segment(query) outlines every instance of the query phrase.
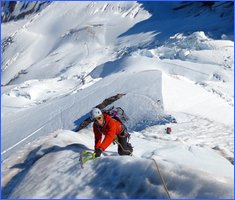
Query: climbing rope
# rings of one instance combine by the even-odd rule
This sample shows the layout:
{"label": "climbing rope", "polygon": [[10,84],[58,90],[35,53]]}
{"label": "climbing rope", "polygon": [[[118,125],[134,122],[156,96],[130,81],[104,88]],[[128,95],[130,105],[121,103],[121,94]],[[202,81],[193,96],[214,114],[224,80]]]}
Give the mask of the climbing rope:
{"label": "climbing rope", "polygon": [[160,169],[155,159],[151,158],[151,160],[153,160],[156,166],[158,172],[160,176],[161,181],[163,185],[167,195],[169,199],[171,199],[170,195],[164,180],[162,175],[161,174]]}
{"label": "climbing rope", "polygon": [[[162,175],[161,174],[160,169],[155,159],[151,158],[151,160],[153,160],[157,169],[158,173],[160,176],[160,178],[166,192],[168,198],[171,199],[170,195],[165,182]],[[131,151],[127,150],[124,149],[122,145],[118,142],[117,137],[114,141],[119,145],[121,146],[119,147],[121,147],[123,151],[131,153],[129,154],[134,157],[134,156]]]}
{"label": "climbing rope", "polygon": [[114,141],[119,145],[124,152],[129,152],[131,157],[132,155],[134,157],[131,151],[123,148],[122,144],[119,143],[117,137]]}

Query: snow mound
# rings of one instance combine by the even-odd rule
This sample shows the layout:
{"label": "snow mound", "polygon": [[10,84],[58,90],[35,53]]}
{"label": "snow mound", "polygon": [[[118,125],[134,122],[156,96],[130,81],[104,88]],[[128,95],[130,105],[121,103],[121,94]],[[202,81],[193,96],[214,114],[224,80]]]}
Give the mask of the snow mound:
{"label": "snow mound", "polygon": [[[175,146],[157,150],[150,144],[149,148],[154,152],[152,156],[147,158],[145,153],[139,157],[120,156],[117,157],[114,148],[110,148],[105,154],[106,156],[87,162],[82,169],[79,163],[79,153],[84,150],[88,150],[92,146],[92,132],[88,130],[84,130],[78,135],[70,131],[59,130],[53,133],[48,136],[36,141],[22,152],[12,156],[19,159],[12,159],[12,163],[8,161],[8,168],[3,164],[3,174],[8,174],[8,182],[4,178],[3,193],[3,197],[8,198],[168,198],[159,173],[160,172],[165,182],[172,198],[227,198],[233,196],[233,180],[214,171],[210,171],[217,162],[221,163],[218,167],[224,169],[228,167],[229,163],[211,150],[195,147],[193,147],[189,152],[185,145],[176,141]],[[181,163],[179,156],[183,153],[185,163]],[[133,144],[141,143],[141,138]],[[222,171],[230,175],[231,171]],[[184,165],[188,163],[192,166]],[[202,169],[208,170],[197,170]]]}
{"label": "snow mound", "polygon": [[[72,151],[65,151],[63,152],[47,154],[35,163],[34,167],[30,169],[22,184],[17,187],[9,198],[168,198],[160,178],[156,166],[152,160],[144,159],[139,159],[128,157],[107,157],[94,160],[87,164],[84,169],[80,169],[78,158],[80,156]],[[214,177],[202,172],[179,167],[169,172],[165,165],[159,165],[162,175],[167,178],[168,189],[172,197],[177,198],[202,198],[200,197],[215,198],[228,197],[232,196],[232,185],[229,186],[229,179],[224,179],[215,181]],[[59,187],[61,192],[57,193]],[[43,165],[48,162],[47,166]],[[200,187],[198,184],[200,181]]]}
{"label": "snow mound", "polygon": [[177,34],[172,37],[170,37],[170,41],[169,42],[176,45],[180,48],[185,49],[189,49],[189,48],[193,50],[202,50],[211,49],[211,47],[205,42],[209,41],[209,38],[205,35],[206,34],[202,31],[198,32],[195,32],[189,35],[190,36],[185,36],[182,34]]}

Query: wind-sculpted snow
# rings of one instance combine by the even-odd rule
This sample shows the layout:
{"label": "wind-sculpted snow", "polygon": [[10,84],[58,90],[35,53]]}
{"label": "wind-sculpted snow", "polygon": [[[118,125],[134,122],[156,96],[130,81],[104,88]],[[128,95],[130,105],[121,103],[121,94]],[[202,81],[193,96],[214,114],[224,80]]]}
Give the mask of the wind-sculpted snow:
{"label": "wind-sculpted snow", "polygon": [[[115,151],[115,145],[107,150],[104,156],[88,162],[82,169],[79,163],[79,153],[83,150],[88,149],[92,143],[89,139],[93,137],[90,131],[83,131],[78,135],[68,131],[61,130],[34,142],[34,148],[30,147],[26,148],[22,153],[14,156],[21,157],[21,162],[13,159],[10,168],[3,165],[3,173],[11,174],[15,170],[19,170],[13,177],[7,176],[10,180],[7,184],[3,178],[3,197],[8,198],[168,198],[158,171],[164,179],[170,194],[171,198],[228,198],[233,196],[233,179],[228,177],[233,171],[229,162],[217,155],[211,150],[193,146],[188,150],[187,145],[179,142],[174,142],[174,146],[167,151],[161,150],[156,150],[156,147],[149,145],[147,149],[141,153],[137,148],[134,153],[134,157],[124,156],[120,158]],[[134,147],[141,143],[144,145],[143,139],[134,139]],[[213,170],[215,162],[220,162],[220,167],[217,171]],[[187,159],[180,158],[177,154],[181,155],[188,154]],[[147,156],[148,150],[153,152],[151,156]],[[203,163],[201,161],[201,156],[205,157]],[[164,142],[164,145],[169,145],[170,142]],[[200,167],[196,168],[193,162]],[[157,162],[158,170],[154,160]]]}
{"label": "wind-sculpted snow", "polygon": [[[84,119],[82,116],[86,116],[90,111],[91,108],[100,103],[106,98],[121,93],[128,93],[124,99],[121,99],[116,102],[117,105],[121,106],[130,117],[128,128],[135,130],[140,130],[150,125],[163,124],[159,121],[164,121],[166,115],[163,110],[162,104],[161,79],[161,73],[158,71],[142,71],[144,72],[128,73],[123,73],[110,76],[85,89],[78,92],[74,91],[73,94],[67,92],[63,87],[59,88],[56,84],[54,85],[55,93],[58,92],[61,96],[50,94],[40,96],[38,91],[36,101],[23,98],[28,102],[28,107],[22,108],[20,104],[18,104],[19,108],[6,108],[5,115],[3,119],[3,132],[2,136],[3,146],[3,156],[9,155],[11,151],[20,147],[21,145],[47,133],[61,128],[66,129],[73,130],[80,126],[80,125]],[[52,90],[54,82],[49,82],[52,84],[46,84],[43,86],[46,86]],[[31,92],[28,95],[34,92],[29,86],[23,90]],[[37,87],[42,88],[44,81],[39,86],[36,82],[33,88]],[[23,123],[27,120],[31,120],[31,123]],[[16,124],[10,128],[9,127],[11,123]],[[3,96],[7,99],[10,96]],[[14,106],[13,101],[11,106]],[[46,102],[42,103],[44,99]]]}
{"label": "wind-sculpted snow", "polygon": [[[233,26],[233,2],[212,2],[204,5],[200,2],[89,2],[51,2],[51,4],[35,15],[30,15],[23,20],[2,24],[2,111],[1,115],[2,119],[2,197],[7,198],[167,198],[155,161],[157,162],[170,194],[171,198],[233,198],[234,176],[234,57]],[[104,151],[101,157],[87,162],[83,170],[79,163],[79,153],[83,150],[94,151],[94,138],[91,124],[76,133],[71,130],[78,130],[83,121],[88,118],[91,109],[105,100],[118,94],[126,94],[108,106],[119,106],[124,109],[129,119],[126,124],[131,135],[131,143],[134,147],[134,157],[118,156],[117,145],[112,145]],[[171,134],[165,134],[168,127],[172,129]]]}

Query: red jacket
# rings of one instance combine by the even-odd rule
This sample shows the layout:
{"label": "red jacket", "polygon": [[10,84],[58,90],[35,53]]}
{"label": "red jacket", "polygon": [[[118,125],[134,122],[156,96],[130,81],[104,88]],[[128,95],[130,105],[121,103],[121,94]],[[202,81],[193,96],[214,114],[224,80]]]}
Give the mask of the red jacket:
{"label": "red jacket", "polygon": [[[110,116],[104,113],[103,115],[104,117],[105,123],[103,127],[98,126],[97,124],[93,123],[93,129],[95,136],[95,148],[99,148],[103,151],[110,145],[117,135],[121,133],[123,129],[121,122],[118,121],[114,119]],[[102,134],[105,136],[102,142]]]}

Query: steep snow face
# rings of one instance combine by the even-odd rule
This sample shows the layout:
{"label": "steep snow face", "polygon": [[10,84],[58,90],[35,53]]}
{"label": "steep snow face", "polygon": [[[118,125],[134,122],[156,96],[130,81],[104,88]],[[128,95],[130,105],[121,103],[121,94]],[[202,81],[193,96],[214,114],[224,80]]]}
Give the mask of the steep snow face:
{"label": "steep snow face", "polygon": [[[45,137],[35,141],[30,145],[26,146],[24,150],[13,156],[18,159],[11,159],[8,163],[13,166],[10,170],[3,164],[3,197],[14,198],[166,198],[168,197],[162,183],[157,166],[167,185],[171,198],[228,198],[233,196],[233,166],[225,159],[212,150],[178,140],[170,141],[170,134],[167,140],[153,140],[152,135],[144,135],[151,132],[147,130],[143,134],[133,138],[132,143],[135,147],[134,157],[118,157],[115,152],[117,147],[113,144],[104,155],[106,156],[87,162],[82,169],[79,160],[79,151],[90,149],[93,144],[92,132],[89,130],[82,130],[79,135],[70,131],[59,130]],[[21,175],[16,176],[13,182],[6,184],[7,180],[18,173]],[[154,135],[160,137],[162,134],[158,132]],[[153,127],[152,131],[157,131]],[[144,148],[146,144],[148,148]],[[156,151],[156,144],[158,148]]]}
{"label": "steep snow face", "polygon": [[[128,2],[53,2],[41,12],[24,20],[3,24],[2,45],[3,49],[2,74],[2,173],[2,197],[9,198],[166,198],[167,196],[154,161],[158,163],[172,198],[233,198],[234,168],[234,63],[234,43],[229,35],[233,23],[229,13],[221,17],[217,16],[225,5],[219,2],[212,5],[212,10],[201,8],[201,4],[170,2],[146,2],[140,3]],[[82,170],[79,164],[79,154],[84,150],[94,151],[94,140],[91,125],[77,133],[72,132],[89,116],[91,108],[101,103],[105,99],[119,93],[126,93],[123,97],[110,105],[120,106],[124,109],[130,120],[126,124],[132,136],[130,141],[134,147],[134,157],[120,157],[117,153],[117,145],[112,145],[103,153],[101,158],[88,162]],[[172,134],[166,134],[166,127],[172,127]],[[194,16],[194,12],[201,15]]]}
{"label": "steep snow face", "polygon": [[[4,110],[5,115],[3,119],[2,143],[4,150],[2,154],[4,157],[10,154],[14,149],[19,147],[26,142],[31,141],[37,137],[48,133],[48,132],[58,128],[69,129],[76,129],[88,114],[91,108],[103,101],[106,98],[118,93],[123,93],[127,94],[124,98],[117,101],[116,103],[124,109],[131,119],[128,123],[128,128],[135,130],[141,130],[150,125],[163,124],[171,119],[165,115],[162,106],[161,73],[155,70],[156,71],[145,71],[137,73],[124,73],[111,75],[86,89],[74,93],[69,95],[60,92],[61,96],[57,96],[57,98],[51,101],[48,98],[48,102],[40,105],[26,108],[21,108],[21,111],[11,113],[8,109]],[[16,140],[21,144],[14,145]],[[9,128],[13,122],[15,125],[11,128]],[[31,123],[24,123],[30,119]],[[40,84],[40,88],[44,85]]]}

